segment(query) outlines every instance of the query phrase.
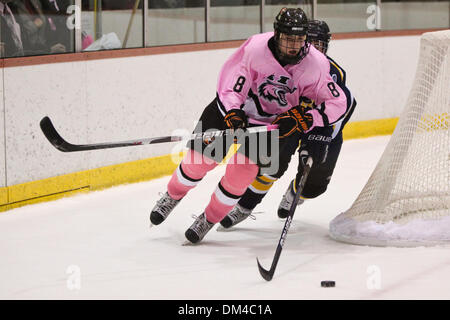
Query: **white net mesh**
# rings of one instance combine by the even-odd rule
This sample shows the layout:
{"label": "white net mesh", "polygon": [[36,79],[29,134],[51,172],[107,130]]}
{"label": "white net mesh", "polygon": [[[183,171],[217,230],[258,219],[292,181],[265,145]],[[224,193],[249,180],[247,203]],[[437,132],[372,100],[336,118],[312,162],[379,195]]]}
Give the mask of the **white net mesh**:
{"label": "white net mesh", "polygon": [[414,83],[407,102],[396,128],[379,162],[364,188],[350,209],[336,217],[330,224],[330,235],[337,240],[356,244],[390,246],[407,246],[430,245],[450,242],[450,67],[450,30],[422,34],[419,62]]}

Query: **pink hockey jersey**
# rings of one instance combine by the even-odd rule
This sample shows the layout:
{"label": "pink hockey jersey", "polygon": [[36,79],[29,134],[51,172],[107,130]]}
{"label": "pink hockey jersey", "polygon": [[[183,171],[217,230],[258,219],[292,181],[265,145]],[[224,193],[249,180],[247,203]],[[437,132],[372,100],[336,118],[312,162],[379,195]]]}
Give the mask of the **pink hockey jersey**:
{"label": "pink hockey jersey", "polygon": [[282,66],[273,55],[268,45],[269,39],[273,36],[273,32],[271,32],[251,36],[224,64],[219,75],[217,87],[217,92],[219,108],[223,114],[232,109],[243,109],[249,118],[249,123],[262,125],[269,124],[275,119],[277,115],[286,111],[300,103],[300,97],[306,97],[316,102],[317,108],[307,111],[313,115],[313,126],[327,126],[338,121],[346,114],[346,97],[344,93],[330,76],[330,64],[326,57],[311,45],[308,54],[301,60],[299,64]]}

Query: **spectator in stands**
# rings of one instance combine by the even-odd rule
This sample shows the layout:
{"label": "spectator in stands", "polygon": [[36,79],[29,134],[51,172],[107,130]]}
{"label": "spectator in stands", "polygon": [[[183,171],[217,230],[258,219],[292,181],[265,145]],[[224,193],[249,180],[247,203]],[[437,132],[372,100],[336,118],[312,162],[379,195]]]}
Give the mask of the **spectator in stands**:
{"label": "spectator in stands", "polygon": [[10,3],[11,8],[16,14],[18,22],[21,24],[21,33],[25,55],[34,55],[54,53],[61,53],[66,52],[71,42],[70,30],[67,29],[65,12],[60,10],[57,0],[15,0]]}
{"label": "spectator in stands", "polygon": [[23,44],[21,36],[21,27],[17,22],[13,13],[9,6],[10,0],[0,0],[0,31],[1,29],[0,38],[0,57],[6,57],[23,56],[24,52],[23,49]]}

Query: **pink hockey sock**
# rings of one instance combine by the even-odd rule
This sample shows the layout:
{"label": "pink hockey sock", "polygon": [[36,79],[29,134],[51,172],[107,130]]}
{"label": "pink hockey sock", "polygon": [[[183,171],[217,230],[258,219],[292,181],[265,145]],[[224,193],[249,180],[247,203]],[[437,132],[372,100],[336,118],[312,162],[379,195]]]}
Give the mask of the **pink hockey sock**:
{"label": "pink hockey sock", "polygon": [[227,165],[226,172],[217,187],[211,198],[210,202],[205,210],[205,214],[209,222],[214,223],[220,222],[231,210],[245,192],[247,188],[255,179],[259,170],[257,165],[255,164],[241,153],[236,153],[230,160]]}
{"label": "pink hockey sock", "polygon": [[169,194],[173,199],[178,200],[182,198],[193,188],[199,183],[206,174],[208,172],[216,167],[217,163],[214,161],[193,150],[189,150],[184,158],[173,174],[168,184],[167,190]]}

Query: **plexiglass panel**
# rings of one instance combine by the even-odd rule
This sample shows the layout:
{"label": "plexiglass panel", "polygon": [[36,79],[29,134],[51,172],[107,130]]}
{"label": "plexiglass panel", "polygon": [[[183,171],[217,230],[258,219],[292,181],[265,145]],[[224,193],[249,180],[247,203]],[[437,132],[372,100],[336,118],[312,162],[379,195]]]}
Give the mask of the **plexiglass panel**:
{"label": "plexiglass panel", "polygon": [[143,1],[135,0],[105,0],[101,1],[93,0],[83,0],[82,23],[82,49],[86,51],[141,47],[144,45],[143,36]]}
{"label": "plexiglass panel", "polygon": [[330,28],[332,33],[347,32],[364,32],[375,31],[380,28],[379,23],[379,10],[376,5],[376,1],[370,0],[366,1],[362,0],[318,0],[317,15],[317,19],[324,20],[326,21]]}
{"label": "plexiglass panel", "polygon": [[67,13],[69,7],[74,4],[74,1],[40,0],[17,0],[15,1],[0,1],[0,57],[13,57],[65,53],[74,51],[74,28],[72,28],[66,23],[69,16]]}
{"label": "plexiglass panel", "polygon": [[157,1],[149,1],[147,33],[147,42],[149,46],[167,45],[176,44],[194,43],[205,42],[205,0],[192,0],[188,1],[174,0],[159,0]]}
{"label": "plexiglass panel", "polygon": [[449,28],[450,24],[450,1],[446,0],[438,1],[432,1],[382,1],[381,6],[381,26],[382,30],[418,29],[435,28]]}
{"label": "plexiglass panel", "polygon": [[210,21],[210,26],[208,32],[208,41],[219,41],[245,39],[254,34],[260,33],[260,0],[211,0]]}

